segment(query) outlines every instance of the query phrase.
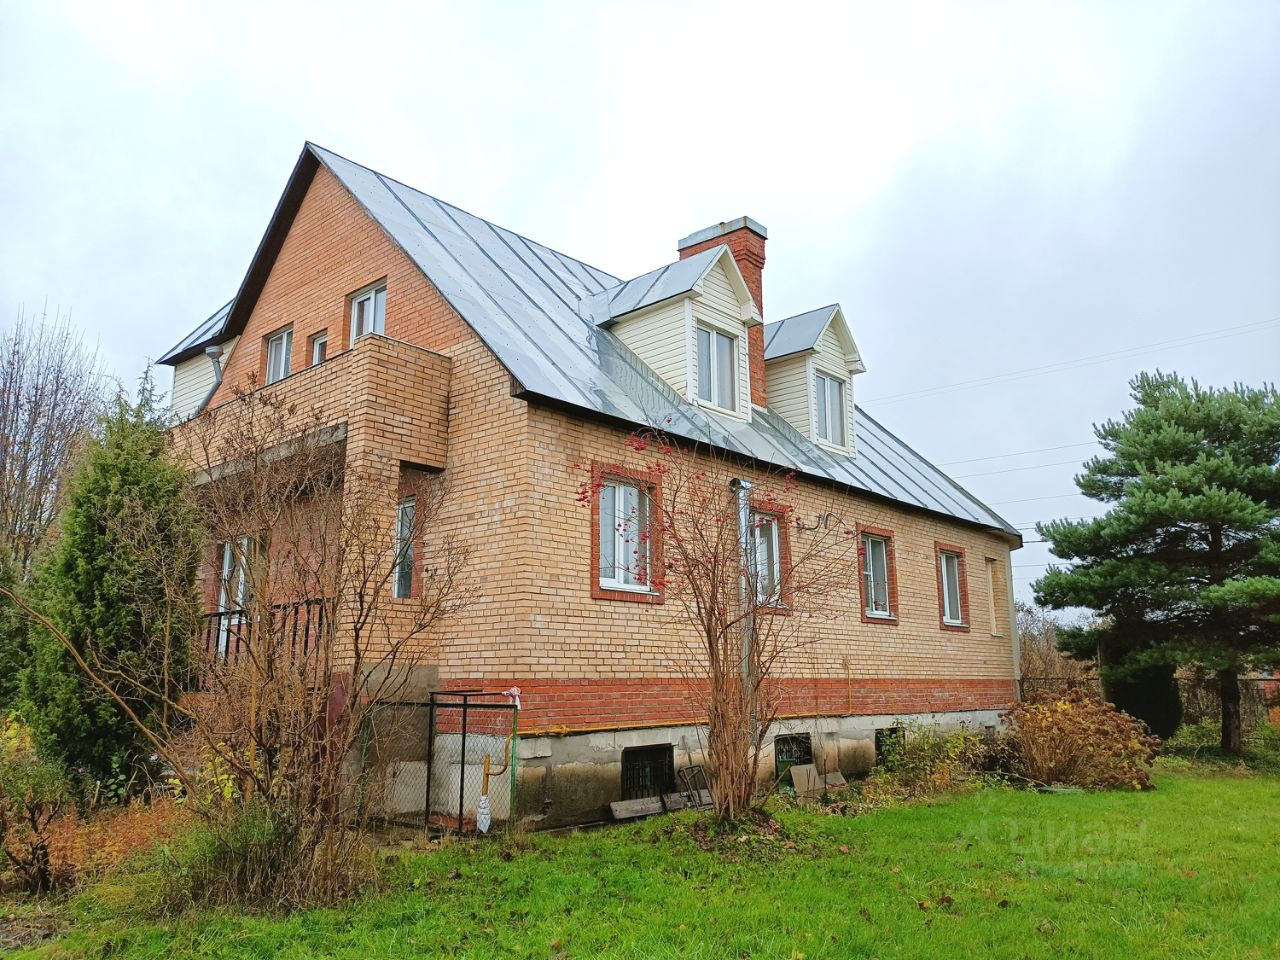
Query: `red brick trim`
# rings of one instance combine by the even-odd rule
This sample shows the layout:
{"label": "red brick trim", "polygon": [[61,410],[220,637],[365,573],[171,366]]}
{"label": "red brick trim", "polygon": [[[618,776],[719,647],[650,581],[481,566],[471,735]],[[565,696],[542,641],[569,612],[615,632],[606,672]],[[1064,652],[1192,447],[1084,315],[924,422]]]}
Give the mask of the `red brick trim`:
{"label": "red brick trim", "polygon": [[[971,616],[967,578],[967,566],[965,549],[958,545],[935,541],[935,582],[938,589],[938,607],[939,625],[942,630],[950,632],[969,633],[971,628]],[[961,620],[960,624],[946,623],[945,618],[944,593],[945,588],[942,578],[942,553],[952,554],[958,556],[958,570]]]}
{"label": "red brick trim", "polygon": [[603,483],[609,480],[619,480],[635,483],[647,490],[649,498],[649,574],[651,581],[664,570],[661,516],[662,504],[660,475],[654,472],[630,469],[616,464],[609,464],[593,461],[591,471],[591,520],[590,577],[592,599],[651,604],[662,604],[665,598],[661,584],[647,592],[616,590],[601,586],[599,573],[600,565],[600,490]]}
{"label": "red brick trim", "polygon": [[[668,676],[628,679],[546,679],[504,674],[446,681],[446,687],[501,690],[514,685],[522,689],[521,733],[559,735],[596,730],[638,729],[705,722],[705,693],[686,677]],[[779,677],[768,692],[775,701],[780,719],[828,716],[898,716],[952,711],[1005,710],[1017,699],[1013,678],[918,678],[914,677],[824,678]]]}
{"label": "red brick trim", "polygon": [[782,581],[779,605],[773,606],[757,606],[756,613],[777,616],[790,616],[794,613],[793,604],[793,578],[790,533],[790,510],[780,507],[775,503],[753,500],[750,507],[753,512],[775,518],[778,535],[779,565]]}
{"label": "red brick trim", "polygon": [[[858,580],[860,600],[860,611],[862,622],[880,624],[897,624],[900,616],[898,582],[896,564],[896,541],[894,532],[887,528],[857,524],[858,545]],[[887,542],[886,555],[890,616],[873,616],[868,614],[865,580],[865,552],[862,538],[864,534],[885,538]]]}

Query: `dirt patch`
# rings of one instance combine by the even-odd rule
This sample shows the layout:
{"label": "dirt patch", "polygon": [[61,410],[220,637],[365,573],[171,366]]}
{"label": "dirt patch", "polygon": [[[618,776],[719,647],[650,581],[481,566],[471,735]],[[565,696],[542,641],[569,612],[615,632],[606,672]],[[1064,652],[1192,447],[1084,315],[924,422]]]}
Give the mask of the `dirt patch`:
{"label": "dirt patch", "polygon": [[812,838],[789,830],[775,818],[761,813],[754,813],[748,817],[729,823],[718,822],[712,816],[701,816],[691,819],[682,818],[673,822],[668,831],[671,836],[682,834],[690,839],[703,851],[716,853],[731,860],[744,859],[770,861],[793,855],[815,856],[821,854],[822,846]]}
{"label": "dirt patch", "polygon": [[65,923],[51,915],[38,913],[21,915],[9,913],[0,913],[0,952],[15,950],[32,946],[55,938],[65,929]]}

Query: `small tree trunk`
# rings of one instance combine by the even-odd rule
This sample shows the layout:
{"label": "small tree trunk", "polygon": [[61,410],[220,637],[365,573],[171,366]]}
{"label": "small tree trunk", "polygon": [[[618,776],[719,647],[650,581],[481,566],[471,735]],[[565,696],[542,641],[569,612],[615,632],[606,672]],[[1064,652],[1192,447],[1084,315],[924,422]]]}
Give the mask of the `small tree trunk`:
{"label": "small tree trunk", "polygon": [[1243,748],[1241,700],[1238,671],[1234,669],[1222,669],[1217,672],[1221,709],[1221,746],[1225,753],[1240,754]]}

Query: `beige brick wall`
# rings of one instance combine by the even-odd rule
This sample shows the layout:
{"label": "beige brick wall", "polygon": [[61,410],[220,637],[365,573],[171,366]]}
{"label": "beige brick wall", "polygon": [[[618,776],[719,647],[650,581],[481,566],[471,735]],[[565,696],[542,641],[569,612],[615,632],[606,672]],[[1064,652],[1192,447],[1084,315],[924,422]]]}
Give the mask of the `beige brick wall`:
{"label": "beige brick wall", "polygon": [[[452,496],[439,528],[452,533],[471,550],[468,578],[476,599],[446,631],[440,650],[440,678],[451,686],[524,686],[529,725],[569,729],[673,722],[688,714],[682,673],[673,665],[688,649],[669,609],[591,598],[591,513],[575,496],[592,459],[644,468],[644,457],[625,447],[626,431],[513,398],[510,377],[435,289],[322,167],[301,207],[225,375],[227,384],[244,383],[262,367],[264,337],[288,322],[294,326],[294,370],[302,369],[310,335],[328,329],[331,354],[347,343],[348,294],[386,276],[388,288],[386,334],[449,357],[446,371],[436,374],[393,343],[368,350],[369,363],[386,371],[364,374],[368,389],[347,399],[363,425],[348,434],[348,461],[384,470],[393,484],[402,459],[435,465],[424,449],[440,451]],[[786,671],[793,681],[791,712],[885,713],[994,707],[1012,698],[1014,665],[1007,623],[993,625],[985,560],[992,557],[1008,575],[1009,546],[1000,536],[858,495],[835,495],[828,489],[801,482],[796,498],[800,516],[832,509],[847,522],[889,528],[895,533],[900,612],[896,624],[862,622],[854,564],[847,604],[834,619],[802,626],[812,644]],[[966,552],[971,629],[966,633],[944,632],[939,623],[935,540],[962,546]],[[439,376],[447,379],[447,445],[417,433],[439,429],[431,417],[415,421],[402,415],[440,387],[419,379]],[[317,391],[332,389],[336,367],[299,374],[272,389],[315,382]],[[230,396],[224,385],[214,403]]]}

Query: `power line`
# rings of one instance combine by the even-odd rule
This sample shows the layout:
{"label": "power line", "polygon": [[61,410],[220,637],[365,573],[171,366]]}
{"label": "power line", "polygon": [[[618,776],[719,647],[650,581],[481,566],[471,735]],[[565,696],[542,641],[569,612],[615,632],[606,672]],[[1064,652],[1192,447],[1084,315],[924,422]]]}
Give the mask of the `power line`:
{"label": "power line", "polygon": [[1079,460],[1075,459],[1047,463],[980,472],[966,475],[960,475],[950,478],[956,480],[1014,472],[1018,472],[1070,464],[1079,464]]}
{"label": "power line", "polygon": [[1276,317],[1192,335],[1057,362],[918,390],[861,401],[864,406],[932,396],[942,393],[1015,380],[1043,373],[1061,372],[1138,355],[1171,346],[1195,345],[1255,332],[1280,322],[1280,317]]}
{"label": "power line", "polygon": [[1086,446],[1096,446],[1096,440],[1083,443],[1071,444],[1013,452],[1004,454],[986,456],[954,461],[943,462],[934,465],[941,467],[942,466],[959,465],[994,459],[1002,459],[1034,453],[1048,452]]}
{"label": "power line", "polygon": [[1084,495],[1077,491],[1071,493],[1059,495],[1052,495],[1033,497],[1007,501],[993,501],[986,504],[989,506],[1005,505],[1062,498]]}
{"label": "power line", "polygon": [[[1051,522],[1056,519],[1063,519],[1061,518],[1049,518],[1051,519],[1030,522],[1021,524],[1014,524],[1014,529],[1023,530],[1033,530],[1038,523]],[[1096,519],[1095,517],[1081,516],[1079,517],[1064,518],[1071,522],[1079,522],[1087,520]]]}

